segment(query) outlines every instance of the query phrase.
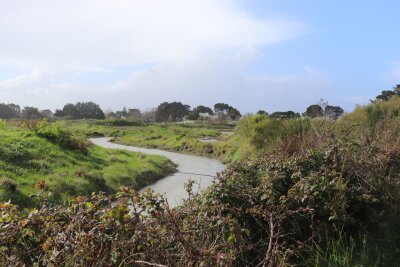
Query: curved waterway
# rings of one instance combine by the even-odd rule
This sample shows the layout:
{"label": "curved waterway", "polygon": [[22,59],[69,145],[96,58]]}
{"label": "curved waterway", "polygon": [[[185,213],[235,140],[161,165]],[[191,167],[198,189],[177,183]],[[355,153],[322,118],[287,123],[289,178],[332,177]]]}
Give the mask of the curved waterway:
{"label": "curved waterway", "polygon": [[150,188],[157,193],[164,194],[168,200],[169,204],[173,207],[179,205],[183,199],[187,198],[187,194],[184,188],[184,184],[188,182],[190,179],[195,181],[196,183],[193,189],[196,190],[202,190],[210,186],[217,173],[223,171],[226,166],[217,160],[204,157],[189,155],[156,149],[141,148],[137,147],[112,143],[108,137],[103,137],[101,138],[91,138],[90,141],[96,145],[110,149],[120,149],[148,154],[165,156],[177,165],[177,172],[158,181],[157,182],[142,189],[143,190]]}

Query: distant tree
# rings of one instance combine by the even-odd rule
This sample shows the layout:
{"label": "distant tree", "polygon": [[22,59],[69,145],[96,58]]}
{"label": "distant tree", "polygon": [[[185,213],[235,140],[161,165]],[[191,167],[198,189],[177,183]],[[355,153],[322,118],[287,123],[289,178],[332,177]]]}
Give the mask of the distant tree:
{"label": "distant tree", "polygon": [[306,110],[303,115],[309,117],[313,118],[316,117],[322,117],[324,115],[324,111],[322,107],[321,106],[317,104],[312,104],[314,105],[310,105]]}
{"label": "distant tree", "polygon": [[325,116],[326,116],[332,119],[336,119],[344,113],[344,111],[341,107],[337,106],[333,106],[327,105],[325,108],[325,112],[324,110]]}
{"label": "distant tree", "polygon": [[34,120],[42,117],[40,111],[35,107],[25,106],[21,113],[21,118]]}
{"label": "distant tree", "polygon": [[256,113],[259,115],[263,115],[268,116],[269,115],[268,112],[267,112],[263,110],[260,110]]}
{"label": "distant tree", "polygon": [[241,116],[240,112],[235,108],[227,104],[223,103],[217,103],[214,105],[214,109],[215,113],[216,114],[222,119],[231,118],[229,119],[235,120],[239,119]]}
{"label": "distant tree", "polygon": [[157,107],[155,116],[155,120],[159,122],[163,122],[170,121],[174,122],[177,121],[181,121],[184,117],[188,115],[190,111],[190,107],[189,105],[185,105],[180,102],[173,102],[169,103],[167,102],[163,102]]}
{"label": "distant tree", "polygon": [[79,116],[78,111],[75,105],[71,103],[67,103],[60,112],[56,111],[57,115],[57,117],[66,117],[72,119],[78,119]]}
{"label": "distant tree", "polygon": [[214,106],[214,110],[217,115],[227,115],[227,112],[230,106],[228,104],[222,103],[216,103]]}
{"label": "distant tree", "polygon": [[241,115],[241,113],[236,108],[230,107],[229,108],[227,114],[230,119],[232,120],[236,120],[240,119]]}
{"label": "distant tree", "polygon": [[278,119],[287,119],[296,118],[300,117],[300,114],[293,111],[289,111],[283,112],[279,111],[271,114],[270,117]]}
{"label": "distant tree", "polygon": [[211,115],[215,114],[214,113],[213,111],[210,107],[202,106],[204,105],[200,105],[193,109],[193,113],[194,112],[199,114],[200,113],[207,113]]}
{"label": "distant tree", "polygon": [[393,96],[397,94],[393,91],[389,90],[385,90],[381,92],[382,93],[375,98],[378,100],[387,101]]}
{"label": "distant tree", "polygon": [[[392,96],[396,95],[400,95],[400,84],[399,84],[395,86],[394,86],[392,90],[383,90],[380,95],[376,96],[376,100],[374,101],[388,101]],[[373,100],[372,102],[374,102]]]}
{"label": "distant tree", "polygon": [[63,110],[57,109],[56,109],[54,113],[54,117],[60,118],[64,117],[64,113]]}
{"label": "distant tree", "polygon": [[18,118],[20,115],[20,108],[18,105],[12,104],[8,104],[0,103],[0,118],[3,119]]}
{"label": "distant tree", "polygon": [[200,117],[199,113],[193,112],[195,111],[190,111],[187,116],[187,119],[190,120],[198,120]]}
{"label": "distant tree", "polygon": [[55,114],[53,114],[57,117],[66,117],[72,119],[104,119],[105,115],[99,105],[93,102],[79,102],[74,105],[74,104],[69,103],[65,105],[64,106],[62,110],[56,110]]}
{"label": "distant tree", "polygon": [[93,102],[79,102],[75,105],[78,113],[78,119],[104,119],[105,115],[99,105]]}
{"label": "distant tree", "polygon": [[48,109],[44,109],[46,110],[41,110],[40,113],[42,118],[52,118],[54,115],[52,111]]}
{"label": "distant tree", "polygon": [[200,113],[206,113],[210,115],[213,115],[214,113],[212,109],[208,107],[200,105],[199,105],[191,111],[188,115],[188,119],[191,120],[195,120],[199,119],[200,115]]}

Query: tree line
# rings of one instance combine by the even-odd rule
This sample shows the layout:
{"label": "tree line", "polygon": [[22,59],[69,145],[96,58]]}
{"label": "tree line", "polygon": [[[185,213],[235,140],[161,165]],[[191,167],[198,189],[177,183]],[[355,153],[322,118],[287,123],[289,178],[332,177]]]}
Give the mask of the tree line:
{"label": "tree line", "polygon": [[0,119],[12,119],[17,118],[33,120],[37,119],[46,118],[58,117],[59,118],[82,119],[104,119],[105,115],[100,106],[92,102],[79,102],[75,104],[68,103],[62,109],[58,110],[54,113],[47,109],[43,110],[39,110],[37,107],[25,106],[22,110],[19,105],[11,103],[7,104],[3,103],[0,103]]}
{"label": "tree line", "polygon": [[210,118],[216,119],[227,120],[237,120],[241,118],[241,113],[235,108],[227,104],[223,103],[216,103],[213,109],[202,105],[197,106],[191,110],[189,105],[184,104],[180,102],[162,102],[157,108],[155,114],[155,121],[160,122],[165,122],[169,121],[173,122],[178,121],[182,121],[183,119],[194,120]]}
{"label": "tree line", "polygon": [[[181,102],[163,102],[154,110],[142,113],[140,110],[135,108],[129,109],[124,108],[120,111],[114,111],[104,112],[99,105],[93,102],[79,102],[75,104],[68,103],[61,109],[57,109],[53,114],[49,109],[41,110],[35,107],[27,106],[21,109],[19,105],[11,103],[0,103],[0,119],[11,119],[15,118],[30,119],[50,118],[54,117],[58,118],[77,119],[93,119],[118,118],[129,118],[137,120],[164,122],[175,122],[185,120],[213,119],[228,120],[238,120],[242,116],[239,110],[225,103],[216,103],[213,108],[201,105],[191,109],[190,106]],[[284,119],[297,118],[302,116],[313,117],[327,117],[332,119],[336,119],[342,115],[345,111],[339,106],[330,105],[322,99],[319,103],[308,106],[305,112],[301,114],[293,111],[277,111],[270,114],[263,110],[259,110],[256,114],[262,114],[273,118]],[[394,96],[400,96],[400,83],[391,90],[384,90],[370,102],[387,101]]]}

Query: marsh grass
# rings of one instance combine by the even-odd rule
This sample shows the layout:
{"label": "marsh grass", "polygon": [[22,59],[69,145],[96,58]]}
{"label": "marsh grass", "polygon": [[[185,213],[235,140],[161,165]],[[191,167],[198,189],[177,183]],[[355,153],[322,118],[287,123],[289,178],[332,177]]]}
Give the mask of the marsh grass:
{"label": "marsh grass", "polygon": [[0,130],[0,177],[8,177],[2,180],[3,185],[0,194],[0,200],[5,201],[11,200],[23,207],[36,205],[35,200],[28,197],[36,194],[35,184],[44,181],[47,186],[48,199],[60,203],[78,195],[89,195],[93,192],[115,192],[120,187],[128,184],[137,189],[165,176],[175,170],[174,164],[162,156],[152,156],[139,153],[104,149],[90,144],[85,140],[76,142],[80,144],[84,142],[85,150],[84,154],[81,145],[64,145],[64,140],[59,141],[58,131],[37,134],[37,132],[20,126],[15,126]]}

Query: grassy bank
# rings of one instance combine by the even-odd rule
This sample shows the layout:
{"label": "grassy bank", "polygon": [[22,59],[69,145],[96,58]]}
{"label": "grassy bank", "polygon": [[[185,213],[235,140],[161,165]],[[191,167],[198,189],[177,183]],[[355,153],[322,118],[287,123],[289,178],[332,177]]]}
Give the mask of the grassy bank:
{"label": "grassy bank", "polygon": [[38,197],[31,197],[38,194],[44,188],[46,192],[43,196],[52,201],[60,203],[78,195],[89,195],[93,192],[105,191],[110,193],[117,191],[120,186],[130,186],[137,189],[152,183],[174,171],[174,165],[168,160],[160,156],[152,156],[139,153],[104,149],[90,144],[79,136],[74,139],[56,140],[36,130],[25,127],[3,126],[0,131],[0,200],[5,201],[9,200],[22,206],[33,206],[39,201]]}
{"label": "grassy bank", "polygon": [[[57,124],[64,128],[67,128],[74,132],[85,135],[89,137],[96,136],[109,136],[113,137],[113,142],[121,144],[149,148],[155,148],[178,152],[198,155],[217,158],[223,160],[229,159],[235,145],[230,141],[232,132],[234,131],[234,126],[227,124],[215,124],[211,123],[197,124],[179,124],[175,123],[165,124],[144,124],[122,120],[113,120],[109,121],[58,121]],[[200,141],[203,139],[209,139],[210,137],[215,142]]]}
{"label": "grassy bank", "polygon": [[[114,142],[129,145],[151,148],[155,148],[199,155],[219,158],[223,160],[230,148],[229,141],[230,135],[219,129],[213,129],[208,126],[173,124],[168,125],[149,125],[145,127],[124,131],[121,135],[114,138]],[[201,141],[210,138],[216,142],[213,142]],[[234,129],[230,128],[225,130],[231,131]]]}

